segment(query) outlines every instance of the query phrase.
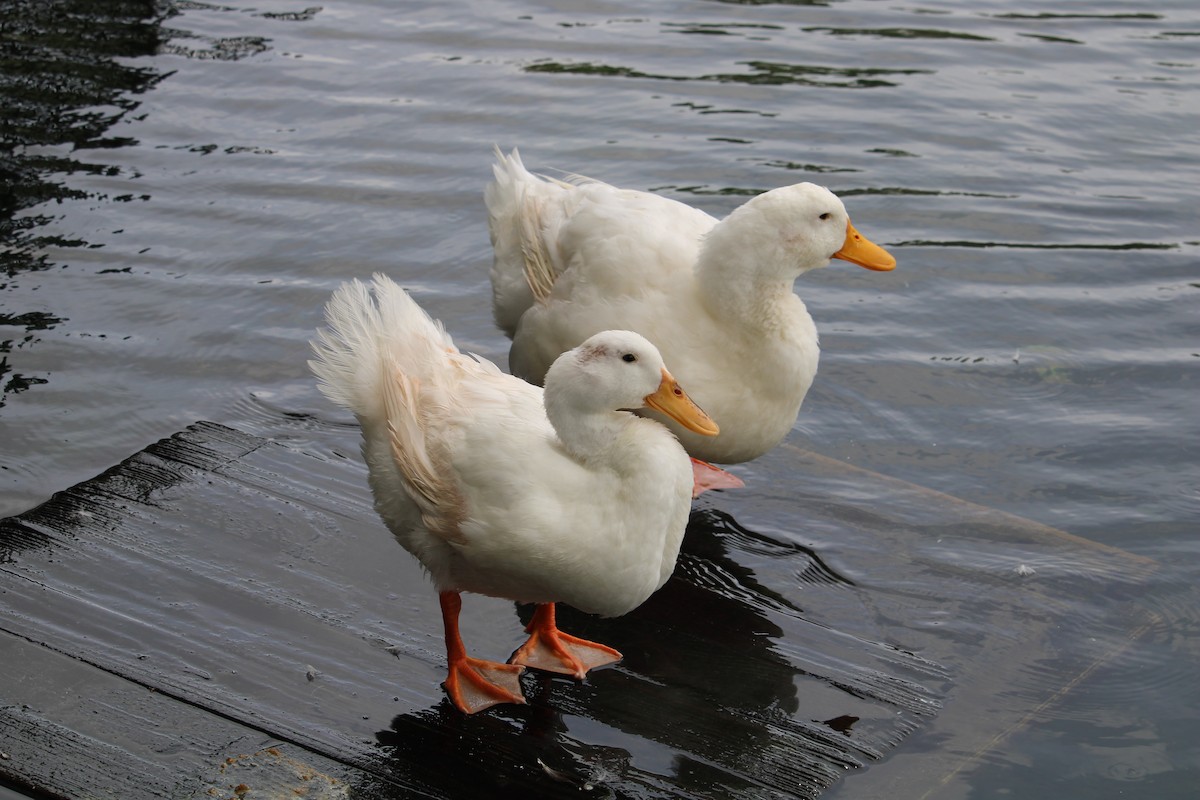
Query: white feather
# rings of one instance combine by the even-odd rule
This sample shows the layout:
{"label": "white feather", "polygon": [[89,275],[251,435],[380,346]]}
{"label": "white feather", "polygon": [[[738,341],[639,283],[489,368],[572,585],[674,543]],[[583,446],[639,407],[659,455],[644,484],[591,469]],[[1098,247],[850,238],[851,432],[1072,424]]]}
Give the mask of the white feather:
{"label": "white feather", "polygon": [[509,355],[512,373],[539,384],[554,359],[598,331],[617,328],[637,331],[654,343],[681,383],[722,429],[717,438],[697,436],[660,415],[650,414],[671,427],[693,457],[731,464],[755,458],[779,443],[791,429],[816,372],[819,354],[816,326],[791,285],[801,273],[826,265],[850,240],[844,204],[827,189],[807,183],[773,190],[753,198],[722,221],[684,204],[651,193],[621,189],[587,178],[571,183],[538,177],[526,170],[516,150],[506,157],[497,150],[493,180],[485,190],[494,255],[491,277],[496,322],[514,340]]}
{"label": "white feather", "polygon": [[[428,317],[402,289],[378,274],[370,289],[356,280],[338,289],[327,306],[327,329],[317,333],[311,366],[328,398],[354,411],[363,430],[363,449],[379,514],[398,540],[426,566],[440,591],[469,591],[527,602],[565,602],[589,612],[611,615],[629,612],[666,581],[673,569],[690,506],[693,471],[677,440],[662,425],[616,409],[637,407],[662,381],[662,357],[643,337],[627,332],[606,331],[588,342],[613,348],[611,359],[584,358],[584,347],[563,356],[545,392],[500,371],[492,363],[461,354],[440,325]],[[633,364],[622,361],[617,352],[637,354]],[[554,408],[554,425],[547,416],[547,407]]]}

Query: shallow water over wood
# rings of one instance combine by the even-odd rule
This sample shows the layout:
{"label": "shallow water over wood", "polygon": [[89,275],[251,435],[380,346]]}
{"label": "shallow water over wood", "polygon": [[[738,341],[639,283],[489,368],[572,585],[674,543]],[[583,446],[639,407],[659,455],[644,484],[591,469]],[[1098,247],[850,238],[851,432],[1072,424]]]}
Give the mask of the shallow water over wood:
{"label": "shallow water over wood", "polygon": [[[280,480],[305,498],[329,491],[356,507],[352,534],[331,523],[297,563],[333,565],[355,577],[340,585],[319,569],[267,596],[338,619],[379,603],[371,623],[344,623],[350,640],[394,643],[416,633],[435,603],[419,572],[370,518],[353,466],[324,467],[357,452],[357,430],[320,398],[303,362],[324,301],[340,281],[381,270],[405,284],[463,347],[505,364],[506,342],[492,324],[486,270],[491,258],[481,197],[494,144],[520,147],[530,168],[574,172],[675,197],[722,216],[753,193],[803,179],[825,184],[844,198],[858,229],[898,256],[899,268],[884,276],[841,265],[807,275],[796,285],[822,331],[822,365],[789,445],[736,470],[748,488],[705,501],[676,582],[633,621],[601,623],[614,636],[670,619],[643,657],[668,659],[690,647],[680,608],[703,596],[736,648],[754,643],[774,678],[737,659],[701,670],[718,685],[693,690],[740,712],[769,709],[805,726],[853,714],[820,697],[859,702],[862,686],[809,692],[807,678],[899,650],[928,660],[929,667],[889,663],[883,674],[916,669],[908,699],[935,698],[942,710],[926,719],[905,704],[899,729],[855,727],[862,765],[831,792],[860,797],[899,764],[973,747],[938,736],[942,724],[965,736],[959,709],[1034,714],[958,779],[973,796],[1188,796],[1198,777],[1197,619],[1197,419],[1192,385],[1197,361],[1196,125],[1198,12],[1185,2],[1067,6],[935,3],[901,8],[872,2],[751,3],[453,4],[410,10],[352,1],[316,7],[285,3],[90,3],[14,2],[3,19],[3,273],[0,314],[0,517],[22,512],[199,420],[212,420],[310,455]],[[704,758],[678,768],[677,753],[714,753],[695,743],[646,734],[642,751],[611,754],[603,704],[634,704],[641,683],[616,669],[582,687],[551,680],[546,713],[568,715],[575,764],[548,764],[573,776],[615,757],[623,793],[670,793],[651,776],[671,775],[690,792],[715,780]],[[423,674],[364,656],[352,680],[361,731],[315,707],[321,725],[385,751],[404,730],[447,729],[438,701],[438,640],[413,643]],[[965,531],[946,505],[899,498],[865,475],[813,468],[802,450],[951,495],[1133,554],[1124,570]],[[1063,652],[977,663],[963,655],[970,641],[1021,645],[1022,624],[1060,619]],[[986,590],[986,574],[1039,587],[1024,611]],[[512,606],[479,601],[479,623],[513,627]],[[190,607],[196,615],[231,605],[219,579]],[[80,562],[46,576],[85,595],[89,575]],[[173,611],[142,629],[148,647],[169,633]],[[6,581],[32,565],[24,549],[0,566]],[[268,559],[245,567],[265,580],[287,566]],[[328,676],[351,664],[333,651],[319,670]],[[903,525],[903,540],[854,533]],[[480,729],[534,724],[503,714]],[[798,635],[838,621],[823,640]],[[666,712],[653,722],[684,736]],[[239,637],[264,635],[239,618]],[[1041,704],[1086,671],[1070,693]]]}

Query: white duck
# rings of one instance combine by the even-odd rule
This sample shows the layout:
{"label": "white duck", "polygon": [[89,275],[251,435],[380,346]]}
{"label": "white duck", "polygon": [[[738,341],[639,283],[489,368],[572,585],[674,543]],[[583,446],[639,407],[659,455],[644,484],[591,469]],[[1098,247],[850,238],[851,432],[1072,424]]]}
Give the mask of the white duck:
{"label": "white duck", "polygon": [[[429,572],[440,594],[449,667],[445,688],[455,705],[468,714],[502,702],[524,703],[517,676],[525,665],[583,677],[588,669],[620,659],[618,651],[559,632],[555,623],[554,603],[559,600],[587,612],[614,617],[633,610],[662,585],[673,571],[689,511],[692,476],[688,457],[674,436],[659,424],[629,412],[648,405],[703,436],[719,430],[676,384],[653,345],[636,333],[602,331],[557,359],[546,374],[545,391],[499,371],[491,362],[461,354],[449,336],[394,282],[377,274],[371,290],[358,280],[340,286],[326,307],[327,326],[313,342],[316,358],[309,363],[327,397],[354,412],[362,429],[364,454],[377,510],[396,538]],[[537,605],[525,642],[506,665],[468,657],[457,627],[463,590]]]}
{"label": "white duck", "polygon": [[[880,272],[895,268],[895,258],[855,232],[841,201],[829,190],[809,182],[778,188],[754,197],[721,221],[697,209],[651,193],[619,189],[601,182],[577,177],[568,182],[539,177],[527,172],[516,150],[506,157],[497,149],[494,178],[485,191],[494,256],[491,275],[496,323],[511,337],[510,368],[515,375],[540,384],[554,358],[598,331],[613,328],[635,330],[654,343],[695,399],[721,427],[719,437],[702,437],[653,412],[648,413],[673,429],[693,458],[733,464],[753,459],[777,445],[792,428],[815,373],[819,355],[817,330],[802,301],[792,291],[796,277],[837,257]],[[703,470],[697,465],[698,488]]]}

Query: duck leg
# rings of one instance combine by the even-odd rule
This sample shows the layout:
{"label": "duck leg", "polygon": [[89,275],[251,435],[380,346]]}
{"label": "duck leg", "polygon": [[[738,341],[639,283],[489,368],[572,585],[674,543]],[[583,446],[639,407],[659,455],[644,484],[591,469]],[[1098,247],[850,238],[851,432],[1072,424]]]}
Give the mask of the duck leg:
{"label": "duck leg", "polygon": [[693,458],[691,459],[694,481],[692,499],[699,497],[706,490],[729,488],[742,488],[746,485],[740,478],[709,463]]}
{"label": "duck leg", "polygon": [[615,649],[561,632],[556,625],[555,603],[538,604],[526,631],[531,637],[509,658],[509,663],[542,670],[566,674],[582,680],[590,669],[619,661],[623,656]]}
{"label": "duck leg", "polygon": [[445,638],[449,671],[444,686],[454,705],[464,713],[471,714],[501,703],[525,704],[525,700],[519,682],[519,676],[524,667],[487,661],[468,657],[459,630],[458,620],[461,609],[461,598],[458,592],[448,591],[439,593],[439,597],[445,630]]}

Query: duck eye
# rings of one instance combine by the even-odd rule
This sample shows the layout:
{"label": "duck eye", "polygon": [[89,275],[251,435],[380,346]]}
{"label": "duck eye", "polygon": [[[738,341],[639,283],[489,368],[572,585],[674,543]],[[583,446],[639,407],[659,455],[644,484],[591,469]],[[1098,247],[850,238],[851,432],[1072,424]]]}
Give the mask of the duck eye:
{"label": "duck eye", "polygon": [[826,220],[830,219],[831,215],[831,213],[830,212],[826,212],[819,215],[819,219],[822,220]]}
{"label": "duck eye", "polygon": [[627,353],[622,356],[622,360],[627,363],[632,363],[637,361],[637,356],[631,353]]}

